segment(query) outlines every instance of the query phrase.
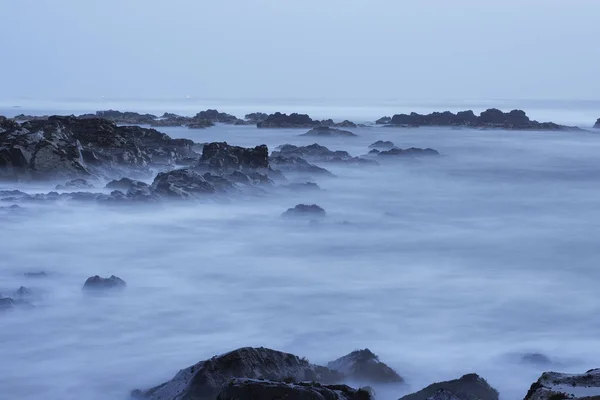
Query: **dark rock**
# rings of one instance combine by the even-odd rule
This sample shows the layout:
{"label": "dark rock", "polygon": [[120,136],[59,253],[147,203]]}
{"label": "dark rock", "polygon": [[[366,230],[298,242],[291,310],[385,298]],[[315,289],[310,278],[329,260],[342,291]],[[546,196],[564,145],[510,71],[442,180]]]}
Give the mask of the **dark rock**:
{"label": "dark rock", "polygon": [[315,183],[311,182],[307,182],[303,183],[293,183],[283,186],[285,187],[292,190],[297,191],[319,191],[320,187]]}
{"label": "dark rock", "polygon": [[381,152],[382,151],[375,149],[373,149],[368,152],[368,155],[375,156],[380,154]]}
{"label": "dark rock", "polygon": [[411,157],[434,156],[439,156],[439,152],[433,149],[429,148],[424,149],[418,148],[410,148],[406,149],[394,148],[393,149],[379,152],[377,156],[390,156]]}
{"label": "dark rock", "polygon": [[369,148],[381,150],[386,150],[393,149],[395,146],[393,142],[389,141],[382,141],[380,140],[373,143],[369,146]]}
{"label": "dark rock", "polygon": [[197,116],[193,118],[187,123],[188,128],[193,129],[202,129],[214,126],[215,124],[211,121],[212,120],[199,118]]}
{"label": "dark rock", "polygon": [[404,396],[399,400],[426,400],[431,397],[439,394],[438,392],[442,389],[446,391],[444,394],[452,394],[459,400],[498,400],[499,396],[498,392],[488,384],[486,380],[474,373],[462,376],[460,379],[436,383],[428,386],[418,392]]}
{"label": "dark rock", "polygon": [[328,137],[356,137],[357,135],[349,131],[333,128],[325,126],[321,126],[312,129],[309,131],[299,136],[307,136]]}
{"label": "dark rock", "polygon": [[179,169],[171,171],[158,173],[151,186],[154,193],[162,197],[183,199],[190,198],[216,193],[217,190],[213,184],[206,180],[204,176],[191,169]]}
{"label": "dark rock", "polygon": [[536,382],[532,384],[524,400],[553,400],[568,399],[595,400],[600,399],[600,369],[588,370],[585,374],[566,374],[554,372],[544,372]]}
{"label": "dark rock", "polygon": [[238,118],[230,114],[220,112],[214,109],[210,109],[197,113],[194,119],[208,120],[214,123],[218,123],[233,124],[238,120]]}
{"label": "dark rock", "polygon": [[28,278],[44,278],[48,276],[46,272],[42,271],[38,271],[40,272],[28,272],[24,273],[24,276]]}
{"label": "dark rock", "polygon": [[225,142],[212,142],[204,145],[202,155],[200,159],[199,164],[208,166],[209,170],[222,172],[243,171],[258,171],[267,172],[269,165],[268,149],[266,145],[262,145],[251,148],[247,148],[229,145]]}
{"label": "dark rock", "polygon": [[312,164],[300,157],[285,157],[277,155],[271,155],[269,158],[270,165],[277,170],[287,174],[295,173],[304,176],[322,175],[331,177],[335,176],[331,172],[324,168]]}
{"label": "dark rock", "polygon": [[528,353],[521,356],[520,361],[521,364],[525,364],[544,365],[548,365],[552,364],[552,362],[549,357],[543,354],[539,353]]}
{"label": "dark rock", "polygon": [[381,118],[377,120],[376,119],[376,124],[379,125],[386,125],[391,123],[393,118],[386,116]]}
{"label": "dark rock", "polygon": [[324,383],[330,383],[339,382],[341,378],[339,374],[326,368],[311,364],[306,360],[291,354],[264,348],[252,348],[246,347],[229,352],[198,363],[190,367],[180,370],[173,379],[151,389],[144,391],[136,390],[131,394],[137,398],[156,400],[174,400],[179,399],[214,400],[225,384],[231,382],[232,378],[263,379],[278,381],[288,380],[292,382],[301,381],[314,381]]}
{"label": "dark rock", "polygon": [[319,218],[325,217],[326,213],[324,209],[319,206],[315,204],[309,205],[299,204],[292,208],[289,209],[281,215],[284,217],[310,217],[312,218],[317,217],[321,217]]}
{"label": "dark rock", "polygon": [[79,117],[84,119],[89,118],[100,118],[105,119],[118,124],[132,124],[136,125],[151,124],[157,117],[151,114],[140,114],[136,112],[123,112],[115,110],[108,110],[104,111],[98,111],[94,114],[84,114]]}
{"label": "dark rock", "polygon": [[278,147],[276,151],[272,152],[271,157],[275,157],[282,156],[287,158],[292,157],[298,157],[313,162],[327,162],[349,164],[378,164],[372,160],[368,160],[357,157],[352,157],[347,151],[333,151],[324,146],[315,143],[307,146],[298,146],[287,144]]}
{"label": "dark rock", "polygon": [[79,189],[90,189],[95,187],[93,185],[89,183],[84,179],[78,178],[80,179],[76,179],[68,181],[63,185],[57,185],[56,188],[58,190]]}
{"label": "dark rock", "polygon": [[443,389],[439,389],[435,394],[430,397],[429,397],[425,400],[461,400],[460,398],[456,396],[451,392],[447,390]]}
{"label": "dark rock", "polygon": [[594,125],[594,128],[600,129],[600,118],[598,118],[598,119]]}
{"label": "dark rock", "polygon": [[356,128],[359,126],[356,124],[348,120],[345,120],[339,123],[335,123],[334,126],[340,128]]}
{"label": "dark rock", "polygon": [[12,120],[0,115],[0,134],[7,131],[15,131],[19,129],[21,125],[13,120]]}
{"label": "dark rock", "polygon": [[268,117],[268,114],[259,112],[255,112],[255,113],[246,114],[245,116],[245,120],[246,120],[253,123],[257,123],[265,121]]}
{"label": "dark rock", "polygon": [[83,287],[84,290],[99,290],[118,289],[122,289],[126,287],[126,282],[119,278],[113,275],[108,278],[103,278],[97,275],[87,279]]}
{"label": "dark rock", "polygon": [[269,115],[264,121],[256,123],[258,128],[310,128],[320,125],[319,121],[312,120],[309,116],[305,114],[301,114],[293,113],[289,115],[276,112],[276,113]]}
{"label": "dark rock", "polygon": [[369,400],[373,399],[370,391],[365,389],[354,389],[346,385],[325,385],[315,382],[307,382],[291,383],[261,380],[238,379],[231,380],[228,384],[224,385],[217,397],[217,400],[268,400],[276,399],[305,400]]}
{"label": "dark rock", "polygon": [[171,113],[166,113],[159,119],[154,120],[149,124],[153,127],[163,127],[184,126],[189,124],[192,122],[192,118],[178,115]]}
{"label": "dark rock", "polygon": [[399,383],[404,381],[402,377],[397,374],[394,370],[379,360],[377,356],[368,349],[352,351],[351,353],[328,363],[328,368],[342,373],[346,378],[358,381],[373,383]]}
{"label": "dark rock", "polygon": [[122,178],[118,180],[113,180],[106,184],[105,189],[119,190],[125,192],[129,191],[131,189],[136,189],[149,188],[149,185],[143,182],[137,180],[133,180],[129,178]]}
{"label": "dark rock", "polygon": [[0,311],[7,310],[19,307],[22,308],[35,308],[32,304],[27,301],[20,299],[15,299],[7,297],[3,298],[0,298]]}

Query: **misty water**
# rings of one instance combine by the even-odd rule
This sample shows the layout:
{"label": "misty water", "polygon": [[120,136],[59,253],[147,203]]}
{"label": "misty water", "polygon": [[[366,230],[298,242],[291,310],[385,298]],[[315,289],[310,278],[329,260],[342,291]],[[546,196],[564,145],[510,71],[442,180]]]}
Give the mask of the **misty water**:
{"label": "misty water", "polygon": [[[0,292],[8,294],[23,284],[38,293],[34,308],[0,314],[0,399],[45,399],[125,400],[132,389],[150,387],[170,379],[178,370],[206,358],[242,346],[263,346],[294,353],[321,364],[359,348],[368,347],[406,379],[407,386],[375,387],[381,400],[394,399],[437,381],[455,378],[473,371],[483,376],[508,400],[521,398],[543,370],[582,372],[599,366],[600,256],[598,252],[600,185],[600,137],[588,132],[510,132],[485,130],[356,128],[357,138],[323,139],[297,137],[303,130],[259,129],[249,126],[219,126],[199,131],[177,128],[160,129],[174,137],[187,137],[199,142],[222,141],[243,146],[315,143],[361,156],[375,140],[390,140],[400,147],[432,147],[443,157],[359,167],[324,165],[338,177],[316,180],[323,191],[297,193],[271,189],[266,195],[236,197],[231,200],[165,204],[135,208],[115,208],[86,204],[25,205],[24,212],[0,214]],[[121,277],[129,284],[124,292],[102,297],[83,296],[81,288],[86,278],[95,275]],[[281,213],[299,203],[319,204],[328,216],[318,224],[281,219]],[[519,364],[520,355],[533,352],[545,353],[554,363],[546,366]],[[0,184],[0,188],[47,191],[53,187]],[[24,272],[47,271],[48,278],[24,278]]]}

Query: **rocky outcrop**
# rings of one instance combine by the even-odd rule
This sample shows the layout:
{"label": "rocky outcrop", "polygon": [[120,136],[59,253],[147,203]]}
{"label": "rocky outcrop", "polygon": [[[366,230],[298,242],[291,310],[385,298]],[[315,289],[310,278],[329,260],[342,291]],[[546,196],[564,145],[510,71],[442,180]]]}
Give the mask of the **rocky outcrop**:
{"label": "rocky outcrop", "polygon": [[258,171],[267,172],[269,168],[269,160],[268,149],[266,145],[262,145],[251,148],[247,148],[229,145],[225,142],[212,142],[204,145],[202,155],[199,162],[199,166],[206,166],[212,171],[226,172],[239,171]]}
{"label": "rocky outcrop", "polygon": [[594,125],[593,127],[599,129],[600,129],[600,118],[598,118],[598,119]]}
{"label": "rocky outcrop", "polygon": [[33,308],[34,306],[30,303],[28,301],[10,298],[11,297],[0,297],[0,312],[3,311],[15,308]]}
{"label": "rocky outcrop", "polygon": [[196,114],[193,120],[205,120],[215,123],[234,124],[240,120],[238,118],[230,114],[224,113],[214,109],[207,109],[209,110],[202,111]]}
{"label": "rocky outcrop", "polygon": [[[213,194],[218,191],[213,184],[203,175],[191,169],[178,169],[176,170],[159,173],[154,180],[151,186],[153,192],[162,197],[169,198],[177,198],[182,199],[197,198],[209,194]],[[206,174],[210,176],[210,172]]]}
{"label": "rocky outcrop", "polygon": [[396,147],[386,151],[381,151],[375,154],[381,157],[389,157],[393,156],[398,157],[412,157],[435,156],[440,156],[439,152],[433,149],[429,148],[424,149],[420,148],[412,148],[402,149]]}
{"label": "rocky outcrop", "polygon": [[107,183],[105,187],[106,189],[119,190],[125,192],[133,188],[141,188],[150,187],[146,183],[128,178],[124,178],[117,180],[113,180]]}
{"label": "rocky outcrop", "polygon": [[320,121],[314,121],[321,127],[325,127],[346,128],[356,128],[359,126],[358,125],[349,120],[345,120],[341,122],[335,123],[332,119],[329,119]]}
{"label": "rocky outcrop", "polygon": [[370,400],[374,399],[371,393],[368,389],[354,389],[346,385],[323,385],[317,382],[303,382],[291,383],[272,381],[251,379],[238,379],[232,380],[224,386],[217,396],[217,400],[269,400],[273,399],[308,400]]}
{"label": "rocky outcrop", "polygon": [[79,118],[100,118],[108,120],[117,124],[122,124],[139,125],[150,124],[158,117],[152,114],[142,114],[135,112],[123,112],[115,110],[108,110],[104,111],[98,111],[94,114],[84,114],[79,116]]}
{"label": "rocky outcrop", "polygon": [[384,363],[380,361],[378,357],[368,349],[354,351],[329,363],[328,362],[327,367],[343,374],[346,378],[361,382],[378,383],[400,383],[405,380],[391,368]]}
{"label": "rocky outcrop", "polygon": [[[324,367],[311,364],[306,360],[291,354],[265,348],[256,348],[244,347],[200,362],[194,365],[179,371],[172,380],[148,390],[137,390],[132,393],[132,397],[153,400],[179,400],[183,399],[206,400],[214,400],[221,391],[224,385],[229,384],[233,378],[258,379],[293,382],[312,381],[323,383],[334,383],[341,380],[341,375]],[[233,385],[240,391],[229,392],[225,391],[222,395],[232,396],[236,393],[247,393],[240,383]]]}
{"label": "rocky outcrop", "polygon": [[270,115],[265,119],[261,122],[256,123],[258,128],[311,128],[320,125],[319,121],[315,121],[310,118],[307,114],[303,114],[293,113],[289,115],[278,112]]}
{"label": "rocky outcrop", "polygon": [[284,174],[295,174],[307,177],[318,176],[327,176],[332,177],[335,175],[326,169],[312,164],[300,157],[295,156],[285,157],[280,155],[272,154],[269,158],[270,166],[274,169]]}
{"label": "rocky outcrop", "polygon": [[425,115],[412,112],[411,114],[397,114],[392,117],[389,124],[393,126],[451,126],[458,127],[460,126],[478,128],[493,128],[513,130],[576,130],[579,128],[559,125],[551,122],[545,122],[541,123],[530,119],[523,110],[513,110],[509,112],[503,112],[495,108],[491,108],[484,111],[477,117],[472,110],[462,111],[455,114],[449,111],[441,112],[435,112]]}
{"label": "rocky outcrop", "polygon": [[321,126],[312,129],[309,131],[299,136],[329,137],[356,137],[357,135],[352,132],[335,128],[333,128],[326,126]]}
{"label": "rocky outcrop", "polygon": [[296,157],[304,159],[311,162],[325,162],[349,164],[366,164],[377,165],[375,161],[351,156],[347,151],[333,151],[324,146],[315,143],[307,146],[297,146],[289,144],[285,144],[277,148],[277,150],[272,152],[271,157],[276,157],[280,156],[285,157]]}
{"label": "rocky outcrop", "polygon": [[368,147],[370,148],[380,150],[389,150],[394,148],[395,146],[393,142],[389,141],[382,141],[380,140],[373,143]]}
{"label": "rocky outcrop", "polygon": [[247,121],[254,124],[265,121],[268,117],[268,114],[259,112],[255,112],[255,113],[246,114],[244,118]]}
{"label": "rocky outcrop", "polygon": [[295,191],[317,191],[321,190],[319,186],[316,183],[312,182],[305,182],[303,183],[293,183],[286,185],[283,186],[286,188]]}
{"label": "rocky outcrop", "polygon": [[214,126],[216,124],[215,123],[208,119],[199,118],[196,116],[192,118],[187,122],[187,127],[191,129],[203,129]]}
{"label": "rocky outcrop", "polygon": [[[399,400],[431,400],[432,396],[435,400],[447,399],[449,395],[453,395],[457,400],[498,400],[499,396],[498,391],[491,387],[486,380],[475,374],[467,374],[458,379],[454,380],[436,383],[432,384],[421,390],[415,393],[404,396]],[[451,396],[450,399],[454,400]]]}
{"label": "rocky outcrop", "polygon": [[[192,118],[184,116],[180,116],[175,114],[170,113],[166,113],[160,118],[152,121],[150,124],[153,127],[164,127],[185,126],[192,122]],[[213,126],[210,123],[209,126]]]}
{"label": "rocky outcrop", "polygon": [[319,206],[315,204],[309,205],[299,204],[294,207],[289,209],[282,214],[282,216],[287,218],[304,217],[312,217],[310,218],[318,217],[320,218],[325,217],[326,213],[324,209]]}
{"label": "rocky outcrop", "polygon": [[585,374],[568,374],[553,372],[545,372],[530,388],[524,399],[525,400],[553,400],[570,399],[593,400],[600,399],[600,369],[588,370]]}
{"label": "rocky outcrop", "polygon": [[126,287],[126,282],[119,278],[113,275],[108,278],[103,278],[97,275],[87,279],[83,286],[83,290],[107,290],[122,289]]}
{"label": "rocky outcrop", "polygon": [[20,125],[19,123],[0,115],[0,134],[1,134],[8,131],[14,131],[19,129]]}
{"label": "rocky outcrop", "polygon": [[58,190],[82,189],[90,189],[95,187],[84,179],[75,179],[73,180],[68,181],[63,185],[57,185],[56,188]]}
{"label": "rocky outcrop", "polygon": [[388,116],[385,116],[381,118],[375,121],[377,122],[374,122],[378,125],[384,125],[391,124],[392,122],[392,118]]}
{"label": "rocky outcrop", "polygon": [[443,389],[439,389],[436,393],[429,397],[425,400],[462,400],[451,392],[447,390]]}

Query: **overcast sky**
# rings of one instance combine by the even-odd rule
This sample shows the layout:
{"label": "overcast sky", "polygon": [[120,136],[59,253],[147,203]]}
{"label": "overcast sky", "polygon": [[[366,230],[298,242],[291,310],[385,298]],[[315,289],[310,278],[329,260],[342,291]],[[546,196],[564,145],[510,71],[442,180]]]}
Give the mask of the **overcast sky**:
{"label": "overcast sky", "polygon": [[148,98],[192,96],[210,98],[276,98],[453,99],[533,98],[572,99],[600,99],[600,0],[168,0],[0,0],[0,42],[2,46],[0,98],[36,98],[97,97]]}

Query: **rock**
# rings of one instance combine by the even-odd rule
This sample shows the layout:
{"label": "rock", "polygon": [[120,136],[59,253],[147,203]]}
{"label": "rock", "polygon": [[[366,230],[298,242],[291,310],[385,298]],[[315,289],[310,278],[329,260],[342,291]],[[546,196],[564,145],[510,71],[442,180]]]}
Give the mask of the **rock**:
{"label": "rock", "polygon": [[568,374],[553,372],[546,372],[542,374],[538,381],[532,384],[524,400],[549,400],[572,399],[591,400],[600,399],[600,369],[592,369],[583,374]]}
{"label": "rock", "polygon": [[393,142],[389,141],[382,141],[380,140],[373,143],[368,147],[372,149],[385,150],[389,150],[395,148],[395,146]]}
{"label": "rock", "polygon": [[281,156],[289,158],[290,157],[298,157],[313,162],[325,162],[349,164],[365,164],[378,165],[373,160],[369,160],[357,157],[352,157],[347,151],[331,151],[326,147],[316,143],[306,146],[297,146],[289,144],[285,144],[277,148],[277,150],[272,152],[271,158]]}
{"label": "rock", "polygon": [[379,360],[377,356],[368,349],[352,351],[351,353],[328,363],[328,368],[342,373],[346,378],[358,381],[373,383],[399,383],[404,381],[402,377],[397,374],[394,370]]}
{"label": "rock", "polygon": [[79,189],[90,189],[95,187],[93,185],[89,183],[84,179],[78,178],[80,179],[76,179],[68,181],[63,185],[57,185],[56,188],[58,190]]}
{"label": "rock", "polygon": [[598,118],[598,119],[594,125],[594,128],[600,129],[600,118]]}
{"label": "rock", "polygon": [[459,379],[432,384],[421,390],[415,393],[404,396],[399,400],[428,400],[428,398],[438,395],[440,390],[445,390],[444,395],[452,394],[459,400],[498,400],[499,396],[498,392],[487,383],[487,381],[476,374],[472,373],[463,376]]}
{"label": "rock", "polygon": [[106,184],[105,189],[119,190],[125,192],[126,192],[133,188],[138,189],[145,188],[149,188],[149,185],[143,182],[135,180],[128,178],[122,178],[118,180],[113,180]]}
{"label": "rock", "polygon": [[315,121],[310,118],[307,114],[303,114],[293,113],[289,115],[278,112],[270,115],[263,121],[257,123],[257,128],[311,128],[319,125],[319,121]]}
{"label": "rock", "polygon": [[204,111],[197,113],[193,120],[205,120],[215,123],[234,124],[238,121],[238,118],[230,114],[220,112],[214,109],[209,109]]}
{"label": "rock", "polygon": [[100,118],[105,119],[118,124],[132,124],[136,125],[151,124],[157,117],[152,114],[140,114],[136,112],[123,112],[115,110],[108,110],[104,111],[98,111],[94,114],[85,114],[80,116],[80,118]]}
{"label": "rock", "polygon": [[131,395],[137,398],[155,400],[175,400],[179,399],[212,400],[216,398],[224,384],[231,382],[231,378],[264,379],[276,381],[288,380],[292,382],[299,381],[314,381],[322,383],[332,383],[337,382],[342,378],[339,374],[324,367],[314,365],[294,355],[265,348],[256,348],[244,347],[200,362],[190,367],[180,370],[173,379],[160,385],[145,391],[136,390]]}
{"label": "rock", "polygon": [[315,382],[307,382],[291,383],[262,380],[238,379],[231,380],[228,384],[224,385],[216,400],[270,400],[275,399],[306,400],[372,400],[371,392],[365,389],[354,389],[346,385],[325,385]]}
{"label": "rock", "polygon": [[539,353],[528,353],[521,356],[520,361],[521,364],[525,364],[544,365],[548,365],[552,364],[552,362],[549,357],[543,354]]}
{"label": "rock", "polygon": [[119,278],[113,275],[108,278],[103,278],[97,275],[87,279],[83,287],[84,290],[103,290],[122,289],[126,287],[126,282]]}
{"label": "rock", "polygon": [[19,129],[21,125],[13,120],[12,120],[0,115],[0,134],[5,132],[8,131],[15,131]]}
{"label": "rock", "polygon": [[246,114],[244,119],[252,123],[257,123],[265,121],[268,117],[268,114],[259,112],[255,112],[255,113]]}
{"label": "rock", "polygon": [[19,299],[19,300],[28,298],[32,297],[34,293],[33,292],[32,290],[23,286],[21,286],[13,295],[14,300],[15,299]]}
{"label": "rock", "polygon": [[319,218],[325,217],[326,213],[324,209],[319,206],[315,204],[309,205],[299,204],[292,208],[289,209],[281,215],[284,217],[310,217],[312,218],[317,217],[321,217]]}
{"label": "rock", "polygon": [[0,311],[7,310],[15,308],[35,308],[32,304],[27,301],[19,299],[15,300],[15,299],[8,297],[4,297],[6,298],[0,298]]}
{"label": "rock", "polygon": [[404,149],[398,148],[394,148],[389,150],[377,153],[378,156],[382,156],[386,157],[390,156],[411,157],[434,156],[439,156],[439,152],[433,149],[429,148],[424,149],[418,148],[412,148]]}
{"label": "rock", "polygon": [[229,145],[225,142],[212,142],[204,145],[202,155],[198,164],[208,166],[210,171],[226,172],[239,171],[261,171],[266,173],[269,168],[269,162],[268,149],[266,145],[262,145],[251,148],[247,148]]}
{"label": "rock", "polygon": [[149,124],[153,127],[166,127],[179,126],[183,126],[187,125],[192,122],[192,118],[178,115],[171,113],[164,113],[162,117],[154,120]]}
{"label": "rock", "polygon": [[391,123],[392,122],[392,118],[388,116],[386,116],[381,118],[377,120],[376,119],[376,124],[379,125],[386,125]]}
{"label": "rock", "polygon": [[513,110],[506,113],[494,108],[483,111],[478,117],[471,110],[459,112],[455,114],[449,111],[441,112],[434,112],[430,114],[424,115],[412,112],[411,114],[396,114],[391,119],[390,124],[394,126],[449,126],[454,127],[461,126],[483,128],[496,128],[514,130],[579,130],[579,128],[559,125],[549,122],[540,123],[529,119],[524,111],[520,110]]}
{"label": "rock", "polygon": [[171,171],[158,173],[151,186],[153,192],[162,197],[171,198],[177,198],[182,199],[199,197],[204,195],[216,193],[217,190],[214,185],[207,180],[204,176],[191,169],[179,169]]}
{"label": "rock", "polygon": [[304,176],[322,175],[331,177],[335,176],[331,172],[324,168],[312,164],[300,157],[285,157],[277,155],[271,155],[269,158],[270,165],[277,170],[287,174],[298,174]]}
{"label": "rock", "polygon": [[187,123],[188,128],[193,129],[202,129],[214,126],[215,124],[211,121],[212,120],[199,118],[197,116],[193,118]]}
{"label": "rock", "polygon": [[46,272],[42,271],[38,271],[40,272],[28,272],[24,273],[24,276],[28,278],[44,278],[48,276]]}
{"label": "rock", "polygon": [[425,400],[462,400],[458,397],[457,397],[452,393],[444,389],[439,389],[435,394],[430,397],[429,397]]}
{"label": "rock", "polygon": [[283,186],[286,188],[296,191],[319,191],[320,187],[315,183],[311,182],[306,182],[304,183],[293,183]]}
{"label": "rock", "polygon": [[357,135],[349,131],[324,126],[314,128],[307,132],[299,136],[306,136],[327,137],[356,137]]}
{"label": "rock", "polygon": [[344,120],[343,122],[337,123],[334,124],[335,127],[344,128],[356,128],[359,126],[356,124],[348,120]]}

